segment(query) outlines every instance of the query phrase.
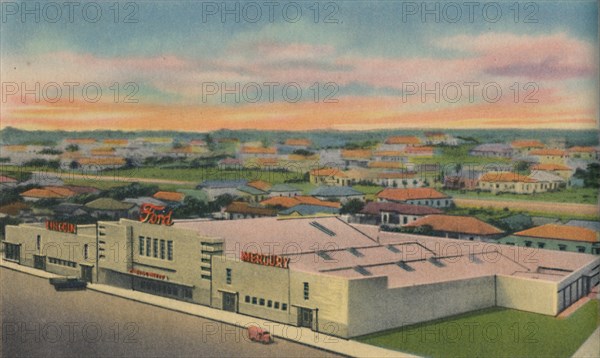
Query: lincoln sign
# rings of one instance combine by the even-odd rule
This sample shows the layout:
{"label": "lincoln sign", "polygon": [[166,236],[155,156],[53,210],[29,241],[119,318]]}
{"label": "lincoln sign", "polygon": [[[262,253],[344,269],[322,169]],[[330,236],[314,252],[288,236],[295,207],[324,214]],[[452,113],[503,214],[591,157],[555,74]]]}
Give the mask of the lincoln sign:
{"label": "lincoln sign", "polygon": [[55,221],[46,221],[45,224],[46,229],[49,230],[61,232],[65,233],[76,234],[76,225],[72,223]]}
{"label": "lincoln sign", "polygon": [[285,269],[289,269],[289,263],[290,259],[285,257],[281,257],[276,255],[268,255],[253,253],[242,251],[240,257],[241,261],[267,266],[277,267]]}

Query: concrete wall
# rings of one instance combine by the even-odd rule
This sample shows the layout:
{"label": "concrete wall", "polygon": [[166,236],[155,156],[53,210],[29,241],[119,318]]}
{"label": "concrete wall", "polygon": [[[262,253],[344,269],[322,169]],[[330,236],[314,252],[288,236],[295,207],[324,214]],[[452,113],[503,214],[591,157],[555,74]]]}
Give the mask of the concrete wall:
{"label": "concrete wall", "polygon": [[[288,269],[265,266],[239,261],[230,257],[213,257],[212,267],[213,271],[212,300],[211,306],[222,310],[223,292],[237,293],[238,297],[239,313],[257,317],[263,317],[267,319],[284,323],[290,323],[290,303],[289,290],[290,274]],[[231,285],[226,282],[226,269],[231,269]],[[269,300],[279,303],[279,309],[267,306]],[[250,303],[245,302],[245,296],[250,296]],[[257,297],[257,304],[252,303],[252,297]],[[259,299],[264,299],[264,306],[259,304]],[[287,306],[286,310],[282,310],[283,302]]]}
{"label": "concrete wall", "polygon": [[[298,307],[313,309],[313,330],[336,336],[344,337],[348,337],[348,323],[349,315],[348,310],[349,296],[347,279],[323,274],[315,274],[296,271],[291,271],[290,291],[290,295],[292,310],[290,311],[291,317],[290,324],[298,324]],[[304,300],[304,285],[305,281],[309,286],[309,298]]]}
{"label": "concrete wall", "polygon": [[519,277],[498,275],[497,278],[497,305],[503,307],[554,316],[558,313],[557,290],[557,283]]}
{"label": "concrete wall", "polygon": [[495,302],[494,281],[493,275],[486,277],[433,284],[387,289],[387,277],[379,277],[350,280],[349,285],[348,337],[352,337],[440,318],[494,306]]}
{"label": "concrete wall", "polygon": [[[96,266],[96,239],[95,234],[91,235],[88,233],[95,232],[95,225],[93,230],[88,230],[89,226],[84,226],[78,227],[78,234],[73,234],[47,230],[43,226],[29,225],[24,225],[16,226],[6,226],[6,242],[17,244],[21,244],[20,255],[20,263],[25,266],[34,267],[34,255],[41,256],[45,256],[46,268],[47,271],[61,275],[81,277],[81,268],[79,264]],[[49,258],[72,262],[76,262],[75,267],[49,262]],[[84,248],[87,244],[87,251],[88,255],[87,260],[84,256]],[[40,246],[37,245],[37,237],[40,236]]]}

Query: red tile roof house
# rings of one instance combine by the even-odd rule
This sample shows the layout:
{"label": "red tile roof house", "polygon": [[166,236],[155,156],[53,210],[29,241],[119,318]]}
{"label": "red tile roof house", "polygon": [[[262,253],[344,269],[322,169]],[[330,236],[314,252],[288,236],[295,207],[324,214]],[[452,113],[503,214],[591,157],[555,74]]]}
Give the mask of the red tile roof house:
{"label": "red tile roof house", "polygon": [[530,247],[541,249],[545,249],[563,251],[567,251],[600,255],[600,233],[587,228],[572,226],[553,224],[547,224],[541,226],[535,227],[518,232],[501,239],[500,243],[511,245]]}
{"label": "red tile roof house", "polygon": [[277,210],[269,208],[259,207],[252,206],[247,203],[243,202],[233,202],[225,208],[226,218],[230,220],[245,219],[264,217],[273,216],[277,216]]}
{"label": "red tile roof house", "polygon": [[[474,241],[495,241],[504,235],[504,231],[499,229],[476,218],[467,216],[439,215],[429,215],[405,225],[405,228],[421,229],[422,234]],[[415,233],[420,232],[416,229]]]}
{"label": "red tile roof house", "polygon": [[46,187],[42,188],[36,188],[28,190],[20,194],[25,201],[37,201],[41,199],[63,199],[77,195],[77,192],[67,188],[61,187]]}
{"label": "red tile roof house", "polygon": [[425,206],[387,202],[368,202],[361,211],[351,216],[349,221],[355,223],[377,225],[384,225],[390,227],[400,227],[414,221],[427,215],[438,214],[444,214],[440,209]]}
{"label": "red tile roof house", "polygon": [[377,194],[377,200],[381,202],[392,202],[419,205],[423,205],[440,208],[448,207],[453,204],[451,197],[432,188],[387,188]]}
{"label": "red tile roof house", "polygon": [[16,179],[9,177],[0,175],[0,187],[3,188],[12,188],[16,187],[18,182]]}

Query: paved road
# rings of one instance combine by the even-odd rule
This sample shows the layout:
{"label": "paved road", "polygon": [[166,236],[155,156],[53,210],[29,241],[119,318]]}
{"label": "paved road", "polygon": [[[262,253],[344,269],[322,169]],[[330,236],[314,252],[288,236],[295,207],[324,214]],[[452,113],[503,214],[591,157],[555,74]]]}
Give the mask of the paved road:
{"label": "paved road", "polygon": [[562,203],[536,201],[516,200],[474,199],[453,198],[456,205],[460,207],[487,207],[502,208],[507,207],[511,209],[563,214],[597,215],[599,214],[599,210],[598,206],[588,204]]}
{"label": "paved road", "polygon": [[264,345],[247,341],[244,330],[198,317],[188,315],[88,290],[73,292],[56,292],[47,280],[0,267],[0,311],[2,323],[1,357],[92,357],[101,356],[122,357],[126,356],[179,357],[235,357],[239,356],[254,357],[311,357],[334,356],[330,353],[284,340],[277,340],[273,345]]}

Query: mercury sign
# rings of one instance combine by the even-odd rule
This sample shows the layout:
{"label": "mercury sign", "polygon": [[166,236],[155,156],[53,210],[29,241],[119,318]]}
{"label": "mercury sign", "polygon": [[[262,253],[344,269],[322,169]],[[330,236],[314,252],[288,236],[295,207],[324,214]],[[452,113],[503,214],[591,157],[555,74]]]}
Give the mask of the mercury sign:
{"label": "mercury sign", "polygon": [[152,204],[144,203],[140,209],[140,216],[139,220],[144,223],[148,223],[160,225],[160,224],[164,225],[169,226],[173,225],[172,218],[172,210],[167,210],[165,206],[157,206]]}
{"label": "mercury sign", "polygon": [[66,222],[52,221],[46,221],[45,224],[46,229],[49,230],[61,232],[65,233],[76,234],[76,225],[71,223]]}
{"label": "mercury sign", "polygon": [[268,255],[253,253],[242,251],[240,257],[241,261],[267,266],[276,267],[287,269],[289,268],[289,264],[290,258],[277,256],[278,255]]}

